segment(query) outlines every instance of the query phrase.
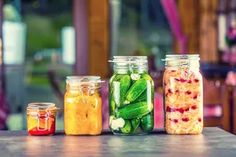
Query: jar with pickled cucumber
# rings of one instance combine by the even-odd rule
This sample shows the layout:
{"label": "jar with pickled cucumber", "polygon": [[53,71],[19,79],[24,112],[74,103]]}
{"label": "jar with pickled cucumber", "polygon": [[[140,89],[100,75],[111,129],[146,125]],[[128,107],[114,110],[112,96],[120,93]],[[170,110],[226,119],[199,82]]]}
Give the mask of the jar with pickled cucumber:
{"label": "jar with pickled cucumber", "polygon": [[154,113],[153,109],[154,95],[154,85],[153,81],[151,77],[148,73],[147,56],[114,56],[110,62],[113,62],[113,68],[114,72],[109,82],[109,98],[110,116],[109,125],[111,130],[114,134],[127,135],[143,134],[148,133],[152,131],[154,126]]}
{"label": "jar with pickled cucumber", "polygon": [[66,91],[64,101],[64,127],[66,135],[96,135],[101,134],[102,128],[102,100],[99,92],[101,81],[99,76],[68,76],[66,82]]}
{"label": "jar with pickled cucumber", "polygon": [[203,127],[203,83],[202,76],[199,69],[199,59],[200,61],[199,55],[167,55],[165,61],[165,70],[163,78],[164,93],[165,115],[165,129],[168,134],[201,134]]}

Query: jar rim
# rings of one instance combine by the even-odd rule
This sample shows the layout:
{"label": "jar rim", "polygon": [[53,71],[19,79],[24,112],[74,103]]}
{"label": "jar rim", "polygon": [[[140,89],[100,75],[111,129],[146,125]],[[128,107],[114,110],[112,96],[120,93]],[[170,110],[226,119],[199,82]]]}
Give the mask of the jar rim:
{"label": "jar rim", "polygon": [[169,54],[167,55],[166,55],[165,59],[161,59],[164,61],[168,61],[179,60],[200,60],[199,54]]}
{"label": "jar rim", "polygon": [[71,84],[76,83],[83,83],[81,84],[88,83],[101,83],[102,81],[101,82],[101,77],[99,76],[91,76],[87,75],[89,76],[67,76],[66,78],[66,82],[69,83],[73,83]]}
{"label": "jar rim", "polygon": [[143,63],[147,63],[147,56],[113,56],[113,59],[111,60],[109,60],[109,62],[118,63],[141,63],[139,62]]}
{"label": "jar rim", "polygon": [[103,81],[102,81],[100,76],[96,76],[89,75],[85,76],[67,76],[66,79],[66,83],[70,85],[71,87],[75,87],[77,88],[83,86],[90,86],[90,88],[100,88],[102,82],[105,82]]}
{"label": "jar rim", "polygon": [[58,109],[54,103],[48,102],[31,102],[33,103],[29,103],[27,107],[27,110],[57,110]]}

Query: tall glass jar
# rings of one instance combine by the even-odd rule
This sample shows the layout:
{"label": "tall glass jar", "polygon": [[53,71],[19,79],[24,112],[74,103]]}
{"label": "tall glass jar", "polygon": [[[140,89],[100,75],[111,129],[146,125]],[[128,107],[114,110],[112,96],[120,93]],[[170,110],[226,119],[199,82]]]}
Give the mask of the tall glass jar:
{"label": "tall glass jar", "polygon": [[202,76],[199,69],[199,59],[200,61],[199,55],[166,55],[166,59],[165,70],[163,80],[164,91],[165,117],[165,128],[168,134],[201,134],[203,127],[203,83]]}
{"label": "tall glass jar", "polygon": [[112,61],[114,64],[113,68],[114,72],[112,77],[110,78],[109,87],[109,95],[110,117],[110,121],[109,123],[111,131],[115,134],[127,135],[148,133],[153,130],[154,122],[153,102],[154,100],[154,84],[152,79],[148,73],[147,58],[146,56],[114,56]]}
{"label": "tall glass jar", "polygon": [[96,135],[101,134],[102,128],[102,102],[101,97],[99,93],[100,85],[101,81],[99,76],[69,76],[66,80],[66,90],[64,102],[64,127],[66,135]]}

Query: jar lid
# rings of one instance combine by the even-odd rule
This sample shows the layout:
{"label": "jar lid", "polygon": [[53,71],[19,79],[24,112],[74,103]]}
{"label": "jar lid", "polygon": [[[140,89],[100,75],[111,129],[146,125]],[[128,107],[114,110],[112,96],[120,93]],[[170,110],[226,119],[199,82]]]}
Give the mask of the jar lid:
{"label": "jar lid", "polygon": [[113,59],[111,60],[109,60],[109,62],[120,63],[147,63],[147,56],[113,56]]}
{"label": "jar lid", "polygon": [[66,79],[66,83],[71,85],[74,86],[83,86],[83,85],[87,86],[91,86],[91,87],[93,86],[97,88],[100,87],[100,84],[105,81],[101,81],[101,77],[99,76],[67,76]]}
{"label": "jar lid", "polygon": [[49,111],[56,110],[58,109],[54,103],[46,102],[32,102],[34,103],[29,103],[27,107],[27,110],[37,110],[41,111],[45,110]]}
{"label": "jar lid", "polygon": [[171,55],[166,55],[166,58],[162,60],[164,61],[179,60],[200,60],[199,54],[191,54],[183,55],[179,54],[181,55],[175,54],[169,54]]}
{"label": "jar lid", "polygon": [[168,67],[169,65],[170,67],[177,66],[190,66],[199,67],[199,61],[200,59],[199,54],[192,54],[182,55],[176,54],[172,54],[170,55],[166,55],[166,58],[161,60],[164,61],[165,61],[165,65]]}

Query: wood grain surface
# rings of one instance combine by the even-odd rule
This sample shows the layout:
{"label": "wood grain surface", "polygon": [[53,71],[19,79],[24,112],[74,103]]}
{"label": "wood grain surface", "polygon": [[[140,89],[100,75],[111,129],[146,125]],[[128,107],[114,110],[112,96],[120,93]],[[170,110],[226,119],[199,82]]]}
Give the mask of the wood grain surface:
{"label": "wood grain surface", "polygon": [[0,131],[0,156],[15,156],[19,157],[23,156],[58,157],[63,156],[67,157],[80,156],[133,156],[156,156],[161,157],[196,156],[207,157],[212,156],[216,157],[221,156],[229,156],[236,157],[236,136],[233,135],[218,128],[204,128],[203,134],[199,135],[167,135],[162,131],[153,133],[149,135],[135,136],[117,136],[107,133],[100,136],[66,136],[62,133],[52,136],[44,136],[40,137],[36,136],[28,136],[25,131]]}

